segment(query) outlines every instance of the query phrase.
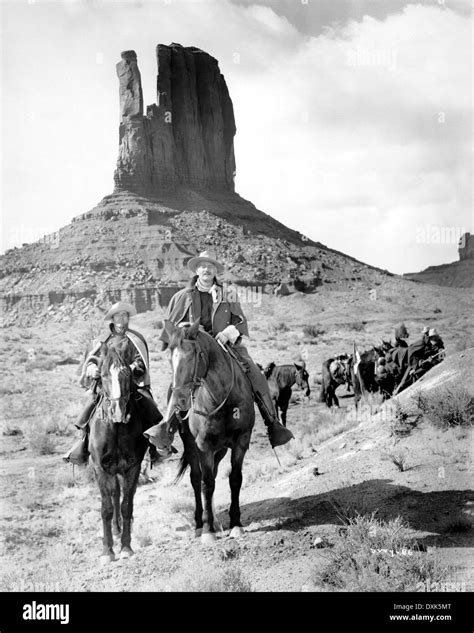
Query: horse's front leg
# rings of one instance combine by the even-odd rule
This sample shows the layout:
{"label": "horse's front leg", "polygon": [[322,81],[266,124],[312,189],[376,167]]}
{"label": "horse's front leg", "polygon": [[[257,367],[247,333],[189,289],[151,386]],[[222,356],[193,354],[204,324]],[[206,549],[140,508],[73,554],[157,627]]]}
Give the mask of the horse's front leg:
{"label": "horse's front leg", "polygon": [[120,558],[128,558],[133,555],[133,551],[131,547],[131,525],[133,514],[133,502],[138,482],[141,466],[140,462],[129,469],[124,476],[123,495],[121,507],[122,523],[121,552]]}
{"label": "horse's front leg", "polygon": [[232,449],[231,458],[231,472],[229,478],[231,493],[231,504],[229,512],[230,520],[230,536],[234,538],[240,536],[244,533],[241,523],[239,498],[242,482],[242,469],[244,457],[247,450],[248,446],[244,447],[237,443]]}
{"label": "horse's front leg", "polygon": [[121,527],[120,504],[120,485],[117,475],[115,478],[115,485],[113,495],[113,500],[114,512],[112,526],[112,530],[113,534],[117,536],[121,533]]}
{"label": "horse's front leg", "polygon": [[203,508],[201,492],[201,487],[202,477],[198,454],[194,438],[191,433],[187,421],[183,421],[182,426],[179,432],[184,446],[184,451],[185,461],[190,465],[190,479],[194,494],[195,500],[195,511],[194,515],[195,521],[195,536],[200,537],[202,533],[203,523]]}
{"label": "horse's front leg", "polygon": [[113,547],[112,522],[114,510],[113,501],[113,495],[115,487],[115,477],[107,474],[99,468],[95,471],[101,496],[101,514],[103,526],[103,549],[101,557],[101,563],[106,564],[116,559],[115,558]]}
{"label": "horse's front leg", "polygon": [[199,450],[199,460],[201,468],[202,478],[201,487],[203,506],[203,511],[202,518],[203,522],[202,535],[202,541],[207,544],[212,544],[216,539],[214,524],[213,501],[213,496],[215,488],[214,465],[214,454],[208,447],[207,451]]}

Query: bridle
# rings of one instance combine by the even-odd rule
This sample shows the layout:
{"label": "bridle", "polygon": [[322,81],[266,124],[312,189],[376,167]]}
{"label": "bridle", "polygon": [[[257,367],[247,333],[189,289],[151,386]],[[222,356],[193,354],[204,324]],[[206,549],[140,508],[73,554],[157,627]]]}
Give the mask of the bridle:
{"label": "bridle", "polygon": [[[191,409],[183,419],[187,419],[190,411],[204,417],[208,417],[215,414],[223,407],[231,392],[234,384],[235,374],[234,364],[230,358],[231,380],[230,385],[225,397],[219,405],[210,412],[201,411],[196,409],[194,404],[196,391],[201,387],[205,386],[214,401],[215,399],[209,386],[206,381],[206,378],[209,367],[205,352],[203,351],[199,342],[197,339],[186,339],[187,342],[193,345],[195,349],[194,354],[194,363],[192,379],[186,382],[182,385],[178,387],[171,387],[172,392],[179,391],[185,389],[189,389],[191,398]],[[204,375],[198,376],[200,360],[204,367]],[[176,405],[175,410],[181,411]]]}

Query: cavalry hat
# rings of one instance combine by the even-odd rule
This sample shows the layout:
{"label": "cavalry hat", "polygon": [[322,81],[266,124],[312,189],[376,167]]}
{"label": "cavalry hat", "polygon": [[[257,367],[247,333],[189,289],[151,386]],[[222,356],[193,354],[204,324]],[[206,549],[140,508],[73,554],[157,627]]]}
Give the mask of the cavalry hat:
{"label": "cavalry hat", "polygon": [[214,264],[216,267],[218,275],[224,271],[224,266],[216,260],[215,254],[211,251],[206,250],[201,252],[199,256],[191,258],[188,262],[188,267],[192,272],[196,272],[196,268],[202,263],[207,262]]}
{"label": "cavalry hat", "polygon": [[428,333],[430,329],[428,326],[424,326],[422,332],[422,334]]}
{"label": "cavalry hat", "polygon": [[128,303],[120,301],[114,304],[105,315],[104,320],[112,320],[113,316],[118,313],[124,311],[129,313],[129,316],[133,316],[137,314],[135,307]]}
{"label": "cavalry hat", "polygon": [[431,337],[438,336],[438,333],[436,329],[435,328],[431,328],[428,333],[428,337]]}

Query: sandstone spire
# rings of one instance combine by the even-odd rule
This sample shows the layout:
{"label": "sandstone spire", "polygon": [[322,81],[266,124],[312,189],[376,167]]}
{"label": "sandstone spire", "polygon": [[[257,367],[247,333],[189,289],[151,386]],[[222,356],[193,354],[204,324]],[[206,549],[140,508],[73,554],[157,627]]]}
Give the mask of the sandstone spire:
{"label": "sandstone spire", "polygon": [[169,46],[157,45],[156,52],[158,68],[157,85],[157,103],[147,107],[146,116],[143,116],[143,102],[140,76],[134,51],[122,52],[122,61],[116,65],[120,84],[120,107],[121,113],[119,154],[115,176],[116,190],[128,190],[143,195],[158,195],[165,190],[193,189],[210,191],[215,190],[234,192],[235,163],[233,141],[236,130],[232,102],[216,59],[196,47],[185,47],[174,43]]}

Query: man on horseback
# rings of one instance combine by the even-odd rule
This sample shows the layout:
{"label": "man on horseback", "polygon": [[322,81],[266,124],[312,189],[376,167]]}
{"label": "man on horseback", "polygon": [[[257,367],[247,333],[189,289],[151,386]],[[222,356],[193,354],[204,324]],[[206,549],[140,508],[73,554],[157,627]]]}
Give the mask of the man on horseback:
{"label": "man on horseback", "polygon": [[[83,435],[63,457],[64,461],[76,464],[83,464],[88,462],[88,432],[89,422],[101,397],[99,380],[100,376],[98,353],[103,343],[108,347],[120,347],[126,339],[133,355],[133,362],[129,365],[132,372],[135,389],[135,398],[142,414],[142,419],[147,420],[145,429],[151,426],[158,424],[163,418],[151,394],[150,385],[148,347],[145,339],[142,334],[128,327],[130,317],[136,314],[135,308],[128,303],[118,302],[112,306],[103,319],[109,322],[109,330],[104,335],[93,342],[91,348],[86,354],[83,365],[80,380],[81,386],[88,389],[91,395],[89,401],[74,425],[83,431]],[[152,462],[157,460],[156,449],[150,445],[150,457]]]}
{"label": "man on horseback", "polygon": [[[242,335],[248,335],[247,321],[239,303],[226,296],[222,287],[217,281],[216,274],[224,272],[224,267],[205,250],[199,257],[192,258],[187,265],[195,275],[188,286],[173,296],[168,307],[167,320],[178,326],[192,323],[199,319],[201,327],[223,345],[232,344],[232,351],[237,357],[251,384],[253,393],[261,414],[267,427],[269,439],[272,447],[282,445],[294,438],[293,434],[279,422],[268,387],[266,380],[242,343]],[[172,436],[172,420],[176,413],[168,420],[164,420],[159,424],[149,429],[144,435],[157,447],[161,456],[171,456],[170,448]],[[162,342],[162,350],[168,348],[169,339],[164,328],[160,338]]]}
{"label": "man on horseback", "polygon": [[407,329],[404,323],[400,323],[395,329],[395,342],[394,347],[404,347],[404,348],[408,347],[407,339],[409,338],[409,334]]}

